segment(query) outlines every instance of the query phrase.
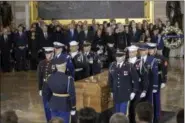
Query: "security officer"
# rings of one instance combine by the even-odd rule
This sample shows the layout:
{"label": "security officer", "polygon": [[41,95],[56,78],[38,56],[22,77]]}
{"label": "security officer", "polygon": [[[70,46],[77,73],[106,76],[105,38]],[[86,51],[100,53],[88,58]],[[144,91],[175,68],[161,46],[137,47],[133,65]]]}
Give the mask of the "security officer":
{"label": "security officer", "polygon": [[59,60],[54,60],[53,63],[56,67],[57,71],[52,74],[51,75],[48,79],[48,85],[47,92],[48,94],[47,99],[49,102],[49,106],[51,110],[51,113],[52,117],[60,117],[64,119],[64,123],[70,123],[70,114],[73,115],[75,115],[76,111],[76,96],[74,84],[74,79],[71,77],[65,74],[66,67],[66,63],[67,64],[65,59],[57,59]]}
{"label": "security officer", "polygon": [[158,84],[158,68],[157,59],[156,61],[155,57],[151,56],[148,55],[148,45],[143,43],[140,43],[139,46],[139,52],[141,61],[140,65],[142,69],[143,66],[147,66],[148,72],[149,72],[148,75],[149,80],[148,89],[146,94],[146,98],[143,99],[143,101],[147,101],[146,100],[150,102],[152,105],[153,103],[153,93],[156,93],[157,92]]}
{"label": "security officer", "polygon": [[89,63],[90,71],[90,75],[94,75],[100,73],[101,71],[101,65],[99,57],[96,53],[91,51],[91,43],[89,42],[84,42],[83,47],[84,51],[83,54],[84,54],[86,58]]}
{"label": "security officer", "polygon": [[129,104],[130,100],[133,100],[135,96],[138,89],[138,85],[139,79],[137,72],[133,65],[134,64],[129,63],[125,58],[126,52],[121,50],[116,52],[116,62],[114,62],[110,65],[109,70],[108,80],[110,88],[111,88],[111,96],[113,96],[114,104],[116,113],[117,112],[121,112],[128,115]]}
{"label": "security officer", "polygon": [[161,88],[164,88],[166,84],[165,84],[167,80],[167,65],[168,65],[167,61],[162,55],[158,54],[156,54],[157,50],[157,44],[155,43],[147,43],[149,47],[149,55],[153,56],[157,59],[158,65],[158,77],[159,85],[157,91],[157,93],[153,94],[154,104],[154,122],[157,123],[159,122],[160,118],[160,113],[161,109],[160,106],[161,108],[160,99],[160,92]]}
{"label": "security officer", "polygon": [[79,49],[78,42],[74,41],[71,41],[70,44],[70,53],[72,60],[75,70],[75,81],[78,80],[88,77],[90,75],[90,71],[89,62],[87,61],[85,55],[81,52],[77,50]]}
{"label": "security officer", "polygon": [[138,90],[136,94],[136,97],[131,101],[130,106],[130,111],[129,116],[131,123],[135,123],[135,111],[134,111],[137,104],[142,101],[142,97],[143,99],[146,95],[146,93],[148,89],[149,80],[148,77],[148,71],[147,66],[143,65],[144,66],[141,66],[141,62],[142,62],[140,58],[136,56],[139,54],[137,53],[138,49],[138,47],[134,45],[130,45],[132,46],[127,47],[129,58],[129,60],[128,61],[133,64],[136,69],[139,76],[139,79]]}
{"label": "security officer", "polygon": [[48,96],[46,92],[47,92],[46,89],[48,87],[47,80],[50,74],[54,71],[55,71],[55,66],[52,66],[51,60],[52,60],[54,53],[54,48],[50,47],[44,47],[46,59],[41,61],[38,66],[37,70],[38,76],[39,86],[38,84],[39,88],[39,95],[42,96],[42,97],[44,108],[46,119],[48,122],[51,118],[51,112],[48,106],[48,102],[46,97]]}
{"label": "security officer", "polygon": [[63,53],[63,50],[65,45],[59,42],[54,41],[56,42],[53,43],[54,47],[55,55],[54,60],[61,59],[66,59],[67,64],[66,73],[68,75],[73,77],[74,79],[74,66],[72,62],[72,60],[70,56],[71,55],[66,54],[68,53]]}
{"label": "security officer", "polygon": [[26,57],[28,45],[28,37],[26,33],[24,31],[24,27],[21,25],[18,26],[18,31],[15,35],[14,37],[15,51],[16,64],[18,64],[15,66],[19,67],[16,69],[19,71],[23,69],[26,70]]}

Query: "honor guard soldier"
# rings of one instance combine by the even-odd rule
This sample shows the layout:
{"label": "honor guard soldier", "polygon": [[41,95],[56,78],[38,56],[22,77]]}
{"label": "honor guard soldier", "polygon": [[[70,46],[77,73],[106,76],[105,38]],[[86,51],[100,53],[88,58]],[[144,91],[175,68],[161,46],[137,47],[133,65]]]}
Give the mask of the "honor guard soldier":
{"label": "honor guard soldier", "polygon": [[67,64],[65,59],[57,59],[59,60],[54,60],[53,63],[56,67],[57,71],[51,74],[52,75],[48,78],[47,99],[49,102],[49,106],[51,110],[52,117],[61,117],[63,120],[64,118],[64,123],[70,123],[70,115],[75,115],[76,111],[76,96],[74,84],[74,79],[71,77],[65,74],[66,67],[66,63]]}
{"label": "honor guard soldier", "polygon": [[141,62],[140,66],[142,67],[144,65],[145,67],[146,65],[149,73],[148,74],[149,81],[148,88],[146,95],[146,98],[143,99],[143,101],[147,101],[146,100],[150,102],[152,105],[153,103],[153,93],[156,93],[157,92],[158,84],[158,68],[157,59],[156,61],[155,57],[151,56],[148,55],[148,45],[143,43],[140,43],[139,46],[139,51]]}
{"label": "honor guard soldier", "polygon": [[90,70],[88,62],[85,58],[85,54],[84,56],[83,53],[79,51],[78,52],[79,45],[78,47],[78,42],[74,41],[70,42],[70,54],[72,58],[73,63],[75,70],[75,81],[78,80],[88,77],[90,73]]}
{"label": "honor guard soldier", "polygon": [[137,58],[138,53],[137,50],[138,52],[138,47],[134,45],[130,45],[132,46],[127,47],[129,58],[129,60],[128,61],[133,64],[136,69],[139,76],[139,78],[138,91],[137,91],[135,99],[132,100],[130,104],[130,111],[129,116],[131,123],[135,123],[135,108],[138,103],[142,101],[142,97],[143,99],[146,95],[146,93],[148,89],[149,80],[148,77],[148,71],[147,66],[141,64],[141,59]]}
{"label": "honor guard soldier", "polygon": [[114,62],[110,65],[109,70],[108,80],[111,91],[111,96],[113,96],[114,104],[116,113],[117,112],[121,112],[128,115],[129,104],[130,100],[133,100],[135,96],[138,89],[138,85],[139,79],[137,72],[133,65],[134,64],[129,63],[125,58],[126,52],[124,51],[117,51],[116,54],[116,62]]}
{"label": "honor guard soldier", "polygon": [[74,66],[72,62],[72,60],[70,56],[71,55],[69,55],[65,53],[63,53],[63,50],[65,45],[59,42],[54,42],[53,44],[55,49],[54,52],[55,50],[55,55],[54,60],[61,59],[66,59],[67,64],[66,73],[68,75],[73,77],[74,79]]}
{"label": "honor guard soldier", "polygon": [[51,112],[48,106],[48,102],[46,97],[47,97],[46,89],[48,86],[47,81],[50,74],[55,70],[55,66],[52,66],[51,60],[52,60],[54,53],[54,48],[50,47],[45,47],[43,48],[45,52],[46,59],[41,61],[38,66],[37,71],[38,75],[39,87],[39,95],[42,96],[42,97],[44,108],[46,119],[49,123],[49,121],[51,118]]}
{"label": "honor guard soldier", "polygon": [[161,105],[160,100],[160,93],[161,88],[164,88],[166,84],[165,84],[167,80],[167,65],[168,65],[167,61],[162,55],[158,54],[156,54],[157,50],[157,44],[155,43],[146,43],[148,44],[150,48],[149,49],[149,55],[153,56],[157,59],[158,65],[158,77],[159,85],[157,91],[157,93],[153,94],[154,106],[154,122],[157,123],[159,122],[160,118]]}
{"label": "honor guard soldier", "polygon": [[101,71],[101,63],[99,57],[96,53],[91,51],[91,43],[87,42],[84,42],[83,46],[84,52],[83,53],[85,56],[89,64],[90,70],[90,75],[94,75],[100,73]]}

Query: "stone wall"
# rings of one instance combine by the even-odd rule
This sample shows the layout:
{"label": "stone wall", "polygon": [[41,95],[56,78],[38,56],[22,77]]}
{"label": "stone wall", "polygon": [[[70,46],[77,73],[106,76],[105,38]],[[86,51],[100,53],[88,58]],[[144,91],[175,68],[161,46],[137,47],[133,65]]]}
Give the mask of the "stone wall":
{"label": "stone wall", "polygon": [[[29,3],[28,1],[14,1],[9,3],[12,5],[12,9],[14,16],[13,14],[14,18],[14,22],[16,25],[16,26],[21,23],[26,24],[24,25],[28,25],[28,21],[27,23],[26,18],[27,15],[29,19],[29,14],[26,14],[25,5],[27,5],[28,7]],[[155,1],[154,4],[154,19],[161,18],[161,20],[165,23],[167,19],[166,14],[166,1]],[[181,4],[184,4],[184,2],[181,2]]]}

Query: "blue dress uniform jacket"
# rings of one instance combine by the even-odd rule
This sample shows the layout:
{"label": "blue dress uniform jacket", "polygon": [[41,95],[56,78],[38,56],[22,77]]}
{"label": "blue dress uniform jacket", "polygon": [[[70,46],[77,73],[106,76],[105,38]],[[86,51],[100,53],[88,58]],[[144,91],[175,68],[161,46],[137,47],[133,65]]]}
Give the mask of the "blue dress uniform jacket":
{"label": "blue dress uniform jacket", "polygon": [[147,66],[143,65],[141,68],[141,59],[137,59],[134,65],[134,66],[136,69],[139,76],[138,92],[136,95],[137,98],[140,98],[140,94],[143,92],[147,92],[149,84],[149,68],[148,70]]}
{"label": "blue dress uniform jacket", "polygon": [[55,72],[49,77],[48,82],[48,87],[47,92],[50,93],[47,98],[49,102],[49,105],[52,111],[58,111],[69,112],[76,109],[76,96],[74,84],[74,80],[73,78],[69,76],[64,73],[60,72]]}
{"label": "blue dress uniform jacket", "polygon": [[89,63],[86,57],[83,53],[79,52],[72,58],[72,60],[75,70],[75,81],[78,80],[88,77],[90,74],[90,70]]}
{"label": "blue dress uniform jacket", "polygon": [[[121,68],[118,68],[116,62],[113,62],[110,66],[109,70],[108,81],[109,85],[111,89],[111,92],[113,92],[114,101],[117,105],[117,103],[128,102],[130,99],[130,95],[132,92],[136,93],[138,89],[138,84],[139,78],[136,70],[133,66],[133,64],[127,62],[123,64]],[[132,84],[133,83],[135,84]]]}
{"label": "blue dress uniform jacket", "polygon": [[[64,59],[65,59],[66,63],[67,63],[66,66],[66,74],[73,77],[74,78],[75,69],[73,64],[71,56],[67,54],[61,53],[61,56],[60,54],[59,58]],[[57,59],[56,57],[54,60]]]}
{"label": "blue dress uniform jacket", "polygon": [[153,94],[154,110],[154,122],[158,123],[157,122],[159,121],[160,117],[161,107],[160,94],[161,90],[160,92],[161,89],[160,88],[162,83],[166,83],[167,79],[167,62],[165,58],[161,55],[156,54],[155,57],[157,59],[158,67],[158,77],[159,85],[157,91],[158,92]]}
{"label": "blue dress uniform jacket", "polygon": [[92,52],[91,52],[87,55],[87,59],[90,60],[92,59],[93,61],[92,65],[91,63],[90,66],[90,75],[94,75],[100,73],[101,71],[101,62],[98,55],[96,53]]}
{"label": "blue dress uniform jacket", "polygon": [[152,96],[153,92],[151,91],[156,90],[157,90],[159,86],[158,77],[158,68],[157,59],[156,61],[155,57],[151,56],[147,56],[145,63],[145,64],[149,70],[149,83],[148,90],[146,95],[146,99],[152,103],[153,103],[153,94]]}

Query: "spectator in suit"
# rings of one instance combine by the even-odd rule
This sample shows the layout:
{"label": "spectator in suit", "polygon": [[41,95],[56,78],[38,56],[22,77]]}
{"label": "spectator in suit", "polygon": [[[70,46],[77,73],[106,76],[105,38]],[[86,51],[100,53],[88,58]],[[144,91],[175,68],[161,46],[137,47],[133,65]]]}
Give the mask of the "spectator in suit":
{"label": "spectator in suit", "polygon": [[131,37],[129,29],[129,26],[127,25],[125,25],[125,29],[126,39],[128,43],[128,46],[132,45],[131,44]]}
{"label": "spectator in suit", "polygon": [[130,35],[131,33],[131,43],[136,43],[140,41],[140,39],[142,32],[136,28],[136,24],[134,21],[131,26]]}
{"label": "spectator in suit", "polygon": [[122,113],[115,113],[115,114],[111,116],[109,123],[129,123],[129,118],[128,120],[127,116]]}
{"label": "spectator in suit", "polygon": [[55,41],[59,42],[63,44],[65,43],[64,40],[64,35],[61,29],[61,27],[62,26],[58,25],[57,24],[56,29],[53,33],[53,43]]}
{"label": "spectator in suit", "polygon": [[135,113],[136,114],[135,119],[136,119],[136,123],[151,123],[153,119],[153,111],[154,113],[153,108],[152,104],[151,104],[147,102],[142,102],[140,103],[136,106]]}
{"label": "spectator in suit", "polygon": [[184,109],[181,109],[178,113],[176,117],[177,123],[184,123]]}
{"label": "spectator in suit", "polygon": [[0,45],[1,59],[1,63],[0,61],[1,65],[0,65],[1,67],[3,72],[10,72],[11,66],[10,59],[11,61],[11,54],[13,47],[12,48],[13,44],[11,37],[8,33],[8,30],[5,28],[4,27],[3,33],[0,37]]}
{"label": "spectator in suit", "polygon": [[18,117],[15,111],[11,110],[7,111],[2,114],[2,120],[1,118],[2,122],[3,123],[18,123]]}
{"label": "spectator in suit", "polygon": [[67,34],[66,39],[64,44],[68,46],[69,48],[69,43],[74,40],[77,41],[78,41],[78,34],[76,28],[75,30],[75,25],[71,23],[70,25],[69,23],[69,30],[67,30]]}
{"label": "spectator in suit", "polygon": [[83,27],[83,31],[81,31],[79,37],[79,41],[80,45],[83,45],[84,41],[87,41],[92,42],[94,37],[94,33],[89,29],[88,30],[88,25],[84,24]]}
{"label": "spectator in suit", "polygon": [[86,108],[82,108],[79,112],[78,121],[78,123],[96,123],[97,118],[97,114],[95,110],[93,108],[87,107]]}

